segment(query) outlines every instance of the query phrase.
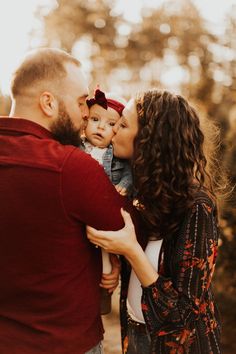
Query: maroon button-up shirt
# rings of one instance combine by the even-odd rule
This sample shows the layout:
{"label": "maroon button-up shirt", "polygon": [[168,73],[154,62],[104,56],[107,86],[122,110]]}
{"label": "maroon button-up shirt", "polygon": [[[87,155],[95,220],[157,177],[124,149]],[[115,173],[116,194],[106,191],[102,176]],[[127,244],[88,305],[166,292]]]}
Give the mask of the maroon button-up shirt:
{"label": "maroon button-up shirt", "polygon": [[0,118],[0,288],[0,354],[31,354],[46,353],[81,354],[90,349],[103,338],[103,330],[100,314],[99,283],[101,278],[101,261],[100,250],[95,248],[86,238],[85,223],[100,229],[118,229],[124,226],[120,214],[120,208],[125,204],[125,199],[119,195],[98,163],[87,154],[72,146],[64,146],[53,139],[50,132],[39,125],[28,120],[15,118]]}

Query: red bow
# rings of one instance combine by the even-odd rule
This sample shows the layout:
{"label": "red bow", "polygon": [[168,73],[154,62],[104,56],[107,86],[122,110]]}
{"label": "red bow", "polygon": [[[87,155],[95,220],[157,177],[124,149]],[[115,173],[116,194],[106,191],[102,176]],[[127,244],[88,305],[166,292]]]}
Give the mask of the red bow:
{"label": "red bow", "polygon": [[96,88],[94,98],[90,99],[86,99],[88,100],[86,101],[89,108],[90,108],[92,105],[97,104],[101,106],[106,109],[107,109],[108,105],[107,99],[106,98],[104,92],[103,92]]}
{"label": "red bow", "polygon": [[117,111],[121,117],[124,107],[125,106],[121,103],[115,100],[111,99],[107,99],[104,92],[103,93],[100,89],[96,89],[95,92],[94,98],[90,99],[87,99],[86,101],[89,108],[94,105],[97,104],[107,110],[108,106],[109,107]]}

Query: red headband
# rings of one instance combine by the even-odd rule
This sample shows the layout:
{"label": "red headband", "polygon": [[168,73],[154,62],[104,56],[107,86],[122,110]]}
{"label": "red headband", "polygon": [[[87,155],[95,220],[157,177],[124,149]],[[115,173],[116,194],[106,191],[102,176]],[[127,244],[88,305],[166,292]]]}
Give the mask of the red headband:
{"label": "red headband", "polygon": [[94,98],[90,99],[87,99],[86,101],[89,108],[95,104],[97,104],[101,106],[105,109],[107,110],[108,106],[109,107],[115,110],[119,113],[120,117],[122,114],[122,112],[125,106],[121,103],[115,100],[111,99],[107,99],[104,93],[100,89],[96,89],[95,92]]}

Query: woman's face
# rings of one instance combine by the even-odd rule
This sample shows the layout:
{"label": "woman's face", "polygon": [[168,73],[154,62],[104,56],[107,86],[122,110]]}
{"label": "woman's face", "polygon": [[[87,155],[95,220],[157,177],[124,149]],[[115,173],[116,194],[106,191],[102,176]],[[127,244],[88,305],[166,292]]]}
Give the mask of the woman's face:
{"label": "woman's face", "polygon": [[112,140],[113,147],[114,151],[114,156],[125,159],[131,159],[133,155],[134,142],[134,138],[135,138],[138,131],[138,117],[136,107],[136,103],[134,99],[131,99],[127,104],[124,109],[122,115],[120,119],[116,124],[113,129],[115,134]]}

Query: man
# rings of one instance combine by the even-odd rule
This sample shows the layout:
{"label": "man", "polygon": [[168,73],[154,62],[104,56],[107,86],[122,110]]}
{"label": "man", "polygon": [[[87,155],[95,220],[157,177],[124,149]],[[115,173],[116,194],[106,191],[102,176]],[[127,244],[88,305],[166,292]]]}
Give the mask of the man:
{"label": "man", "polygon": [[87,84],[78,61],[68,54],[60,50],[46,48],[35,51],[28,55],[16,71],[12,81],[12,102],[11,117],[0,118],[0,265],[0,354],[27,354],[52,353],[69,354],[100,353],[100,343],[103,337],[103,328],[100,315],[99,283],[101,279],[101,260],[100,251],[86,239],[85,225],[88,224],[99,229],[115,230],[124,226],[119,209],[124,206],[126,200],[117,193],[102,169],[95,160],[77,148],[79,144],[79,132],[82,120],[88,115],[86,100],[88,93]]}

